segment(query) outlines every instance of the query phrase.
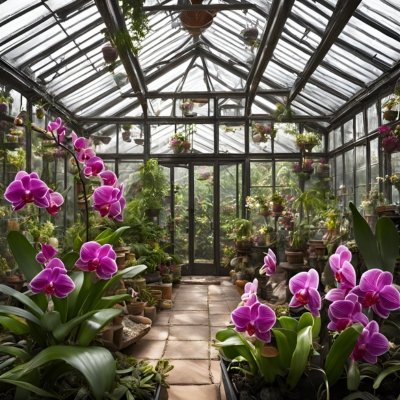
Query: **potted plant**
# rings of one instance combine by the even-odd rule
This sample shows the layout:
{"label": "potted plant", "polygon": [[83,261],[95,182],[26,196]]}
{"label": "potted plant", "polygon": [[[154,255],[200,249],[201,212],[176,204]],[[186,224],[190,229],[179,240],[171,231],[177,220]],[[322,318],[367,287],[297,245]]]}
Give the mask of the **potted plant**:
{"label": "potted plant", "polygon": [[39,100],[33,101],[33,105],[37,108],[35,110],[36,118],[38,118],[40,120],[44,119],[45,113],[44,107],[49,103],[44,100],[41,97]]}
{"label": "potted plant", "polygon": [[[248,239],[251,235],[251,229],[252,225],[251,221],[244,219],[235,219],[233,222],[233,234],[236,241],[237,248],[243,248],[243,239],[248,242]],[[251,243],[250,246],[245,245],[247,246],[245,247],[251,247]]]}
{"label": "potted plant", "polygon": [[303,254],[306,248],[308,237],[306,230],[299,224],[298,228],[290,232],[288,237],[289,241],[289,248],[285,250],[286,257],[288,263],[301,264],[303,263]]}
{"label": "potted plant", "polygon": [[122,135],[122,139],[126,142],[131,142],[131,131],[132,125],[128,124],[123,124],[122,127],[123,130]]}
{"label": "potted plant", "polygon": [[383,116],[384,119],[388,121],[394,121],[400,118],[400,84],[396,89],[393,97],[389,98],[387,101],[382,104]]}
{"label": "potted plant", "polygon": [[268,142],[269,138],[275,138],[277,133],[277,129],[273,129],[270,124],[267,124],[257,123],[253,121],[252,124],[252,137],[253,141],[255,144],[266,143]]}
{"label": "potted plant", "polygon": [[281,194],[278,192],[274,192],[271,197],[271,199],[270,199],[273,204],[273,206],[272,211],[275,213],[282,213],[284,209],[284,206],[286,201],[285,196]]}
{"label": "potted plant", "polygon": [[320,145],[322,140],[322,135],[314,132],[309,132],[305,131],[304,133],[300,134],[296,134],[295,141],[296,145],[301,149],[303,149],[309,152],[317,145]]}
{"label": "potted plant", "polygon": [[393,130],[388,126],[384,125],[379,127],[378,131],[381,137],[382,136],[383,137],[382,142],[382,146],[385,152],[389,154],[396,152],[400,150],[400,125],[397,125]]}
{"label": "potted plant", "polygon": [[317,176],[320,178],[328,178],[329,176],[330,167],[329,164],[326,159],[322,158],[323,159],[320,159],[317,165]]}
{"label": "potted plant", "polygon": [[175,154],[184,153],[185,153],[190,149],[191,145],[189,141],[188,136],[185,136],[182,132],[178,132],[170,136],[169,141],[169,145],[172,149]]}
{"label": "potted plant", "polygon": [[182,111],[182,115],[184,115],[184,116],[192,111],[194,106],[194,102],[190,99],[186,100],[184,100],[180,105],[180,110]]}
{"label": "potted plant", "polygon": [[240,35],[246,43],[246,44],[251,45],[255,45],[253,44],[257,41],[259,30],[258,32],[258,28],[254,26],[255,27],[250,27],[243,29],[240,33]]}
{"label": "potted plant", "polygon": [[118,52],[116,48],[110,43],[107,43],[103,46],[102,51],[104,60],[106,63],[107,64],[111,64],[117,60],[118,56]]}

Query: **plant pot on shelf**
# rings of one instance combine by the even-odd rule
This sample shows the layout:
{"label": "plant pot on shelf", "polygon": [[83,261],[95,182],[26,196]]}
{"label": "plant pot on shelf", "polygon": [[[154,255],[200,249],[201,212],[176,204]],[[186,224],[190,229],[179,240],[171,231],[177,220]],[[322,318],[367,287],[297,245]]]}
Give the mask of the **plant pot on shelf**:
{"label": "plant pot on shelf", "polygon": [[116,256],[116,263],[119,271],[125,269],[125,254],[123,253],[118,253]]}
{"label": "plant pot on shelf", "polygon": [[242,243],[242,248],[245,249],[250,249],[252,246],[252,242],[249,240],[243,240]]}
{"label": "plant pot on shelf", "polygon": [[161,278],[160,271],[156,271],[156,272],[145,274],[143,274],[143,278],[145,278],[146,282],[146,284],[157,282],[159,282]]}
{"label": "plant pot on shelf", "polygon": [[[237,279],[236,282],[236,287],[239,294],[242,295],[244,294],[245,286],[248,281],[244,279],[240,280],[241,279]],[[245,272],[244,275],[246,275]]]}
{"label": "plant pot on shelf", "polygon": [[243,249],[243,241],[241,240],[237,240],[236,243],[236,248],[239,249]]}
{"label": "plant pot on shelf", "polygon": [[140,145],[144,145],[144,139],[134,139],[135,144]]}
{"label": "plant pot on shelf", "polygon": [[153,323],[156,319],[156,308],[155,306],[151,306],[147,307],[147,305],[144,309],[144,317],[149,318]]}
{"label": "plant pot on shelf", "polygon": [[237,271],[235,275],[236,275],[236,280],[241,280],[241,281],[245,280],[246,276],[246,273],[241,271]]}
{"label": "plant pot on shelf", "polygon": [[284,206],[280,204],[273,204],[272,212],[273,211],[275,213],[282,213],[284,210]]}
{"label": "plant pot on shelf", "polygon": [[147,302],[143,302],[135,301],[137,302],[132,302],[128,304],[127,305],[127,309],[130,315],[139,315],[143,312],[145,307],[147,304]]}
{"label": "plant pot on shelf", "polygon": [[182,141],[182,146],[185,150],[189,150],[191,146],[191,143],[189,142],[184,141],[183,143]]}
{"label": "plant pot on shelf", "polygon": [[303,252],[299,251],[293,251],[285,250],[285,252],[287,260],[288,263],[297,264],[303,264]]}

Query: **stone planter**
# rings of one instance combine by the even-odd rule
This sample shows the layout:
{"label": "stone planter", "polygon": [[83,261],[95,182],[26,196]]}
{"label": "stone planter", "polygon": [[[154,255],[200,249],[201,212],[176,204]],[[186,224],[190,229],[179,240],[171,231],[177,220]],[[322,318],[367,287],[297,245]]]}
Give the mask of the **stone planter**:
{"label": "stone planter", "polygon": [[235,273],[236,279],[237,280],[245,280],[246,276],[246,273],[241,271],[239,271]]}
{"label": "stone planter", "polygon": [[153,323],[156,319],[156,308],[157,307],[153,306],[146,307],[148,306],[144,307],[144,317],[149,318]]}

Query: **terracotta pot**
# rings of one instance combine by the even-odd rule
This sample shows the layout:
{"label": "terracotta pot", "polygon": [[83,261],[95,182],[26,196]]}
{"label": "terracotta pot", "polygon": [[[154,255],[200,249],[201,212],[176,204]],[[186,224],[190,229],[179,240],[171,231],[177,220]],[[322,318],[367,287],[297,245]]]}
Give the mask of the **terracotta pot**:
{"label": "terracotta pot", "polygon": [[236,280],[242,281],[245,280],[246,277],[246,273],[241,271],[237,271],[239,272],[236,272]]}
{"label": "terracotta pot", "polygon": [[122,321],[124,316],[122,312],[122,308],[121,310],[121,314],[113,318],[113,325],[121,325],[122,323]]}
{"label": "terracotta pot", "polygon": [[243,241],[239,240],[237,241],[236,242],[236,248],[238,249],[242,249],[243,247]]}
{"label": "terracotta pot", "polygon": [[244,294],[244,288],[246,284],[249,281],[245,280],[236,280],[236,286],[237,290],[241,296],[242,295]]}
{"label": "terracotta pot", "polygon": [[123,270],[125,267],[125,254],[117,253],[116,258],[116,265],[117,263],[118,270]]}
{"label": "terracotta pot", "polygon": [[291,251],[285,250],[285,252],[287,260],[288,263],[299,264],[303,264],[303,253],[300,251]]}
{"label": "terracotta pot", "polygon": [[326,254],[326,246],[324,245],[318,245],[316,246],[315,247],[315,255],[321,257],[321,256],[325,256]]}
{"label": "terracotta pot", "polygon": [[106,63],[109,64],[110,64],[116,61],[118,57],[118,52],[116,48],[115,48],[110,44],[106,44],[102,49],[103,57]]}
{"label": "terracotta pot", "polygon": [[243,240],[242,243],[242,248],[245,249],[250,249],[252,246],[252,242],[249,240]]}
{"label": "terracotta pot", "polygon": [[183,143],[182,141],[182,147],[187,150],[190,149],[191,145],[191,143],[189,142],[184,141]]}
{"label": "terracotta pot", "polygon": [[153,296],[155,300],[161,300],[162,298],[162,292],[161,290],[151,289],[147,291]]}
{"label": "terracotta pot", "polygon": [[284,206],[279,204],[273,204],[272,212],[273,211],[275,213],[280,213],[284,211]]}
{"label": "terracotta pot", "polygon": [[299,147],[301,149],[305,149],[307,151],[311,151],[316,145],[317,144],[309,143],[296,143],[297,147]]}
{"label": "terracotta pot", "polygon": [[144,317],[149,318],[153,323],[156,319],[156,308],[155,306],[151,306],[149,307],[145,307],[144,310]]}
{"label": "terracotta pot", "polygon": [[134,315],[139,315],[143,312],[147,302],[134,302],[127,304],[127,307],[129,314]]}

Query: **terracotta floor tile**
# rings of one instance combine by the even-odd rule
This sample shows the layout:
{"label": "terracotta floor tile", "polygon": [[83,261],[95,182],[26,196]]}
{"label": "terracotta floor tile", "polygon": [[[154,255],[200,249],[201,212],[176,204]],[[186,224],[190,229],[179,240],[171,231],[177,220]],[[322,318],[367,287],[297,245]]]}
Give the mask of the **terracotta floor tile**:
{"label": "terracotta floor tile", "polygon": [[214,361],[212,360],[211,362],[210,369],[212,377],[212,380],[214,384],[219,384],[221,381],[221,374],[220,361]]}
{"label": "terracotta floor tile", "polygon": [[152,326],[152,327],[149,333],[144,337],[140,340],[154,340],[163,341],[167,340],[169,333],[169,327],[167,326]]}
{"label": "terracotta floor tile", "polygon": [[208,348],[208,341],[168,341],[165,353],[164,358],[168,360],[179,359],[209,359]]}
{"label": "terracotta floor tile", "polygon": [[[204,385],[211,384],[209,372],[208,360],[175,360],[172,364],[174,368],[169,374],[167,381],[170,385],[181,384]],[[184,400],[199,400],[203,397],[198,397],[186,396]],[[205,399],[209,400],[207,397]]]}
{"label": "terracotta floor tile", "polygon": [[240,298],[239,300],[227,300],[227,302],[226,302],[229,308],[230,312],[231,312],[237,308],[239,304],[239,303]]}
{"label": "terracotta floor tile", "polygon": [[169,322],[170,316],[171,316],[170,312],[164,314],[164,313],[162,310],[159,314],[157,310],[157,316],[155,322],[153,322],[152,326],[167,326]]}
{"label": "terracotta floor tile", "polygon": [[208,289],[206,285],[183,285],[185,286],[181,286],[178,291],[180,293],[195,293],[193,292],[207,293],[208,291]]}
{"label": "terracotta floor tile", "polygon": [[181,386],[173,385],[168,390],[169,400],[215,400],[219,399],[218,394],[219,389],[218,385],[212,385],[190,386]]}
{"label": "terracotta floor tile", "polygon": [[170,326],[169,335],[168,341],[196,340],[208,340],[209,336],[209,330],[208,326],[188,325],[190,326]]}
{"label": "terracotta floor tile", "polygon": [[230,313],[228,314],[214,315],[210,315],[210,326],[225,326],[229,324],[231,320],[231,315]]}
{"label": "terracotta floor tile", "polygon": [[171,316],[169,321],[170,325],[208,325],[208,312],[204,311],[174,311]]}
{"label": "terracotta floor tile", "polygon": [[208,310],[208,306],[207,302],[201,301],[192,301],[194,302],[181,300],[180,301],[176,301],[173,306],[173,310],[178,311],[178,310],[197,311],[206,311]]}
{"label": "terracotta floor tile", "polygon": [[187,293],[179,293],[174,297],[175,301],[203,301],[207,300],[207,295],[202,293],[191,293],[193,294]]}
{"label": "terracotta floor tile", "polygon": [[163,354],[166,342],[164,341],[141,341],[128,347],[124,351],[125,354],[129,354],[136,358],[148,359],[152,359],[156,360],[161,359]]}
{"label": "terracotta floor tile", "polygon": [[230,313],[230,308],[229,308],[227,303],[225,302],[222,302],[218,303],[214,303],[209,305],[209,311],[210,315],[213,314],[225,314]]}

